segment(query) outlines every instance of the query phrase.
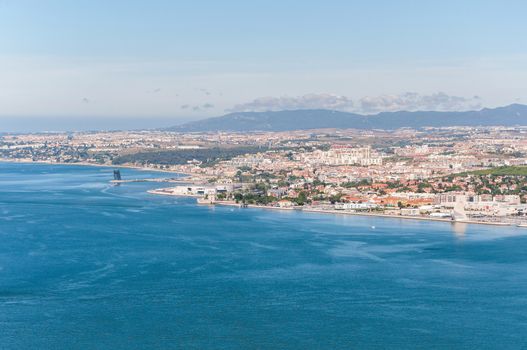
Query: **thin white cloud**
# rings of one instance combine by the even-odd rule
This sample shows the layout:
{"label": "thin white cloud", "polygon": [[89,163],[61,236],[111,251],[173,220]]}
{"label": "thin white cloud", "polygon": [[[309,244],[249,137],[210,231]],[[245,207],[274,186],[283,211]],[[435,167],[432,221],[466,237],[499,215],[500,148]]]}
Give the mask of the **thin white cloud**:
{"label": "thin white cloud", "polygon": [[198,90],[207,96],[210,96],[211,94],[211,92],[204,88],[201,88]]}
{"label": "thin white cloud", "polygon": [[480,98],[476,96],[468,98],[457,96],[448,95],[442,92],[429,95],[423,95],[413,92],[409,92],[398,95],[384,95],[372,97],[363,97],[358,102],[358,108],[360,112],[367,113],[374,113],[386,111],[398,111],[403,110],[414,111],[418,110],[445,111],[456,111],[481,108]]}
{"label": "thin white cloud", "polygon": [[235,112],[256,111],[290,110],[295,109],[323,109],[348,110],[353,108],[353,104],[352,100],[344,96],[329,94],[307,94],[302,96],[292,97],[285,96],[279,97],[266,97],[258,98],[250,102],[236,105],[229,111]]}
{"label": "thin white cloud", "polygon": [[285,96],[279,97],[266,97],[258,98],[246,103],[236,105],[227,111],[232,112],[265,111],[289,110],[298,109],[325,109],[365,113],[376,113],[386,111],[395,111],[406,110],[410,111],[421,110],[451,111],[458,110],[477,109],[481,107],[480,97],[476,96],[468,98],[457,96],[448,95],[442,92],[429,95],[424,95],[412,92],[408,92],[397,95],[366,96],[354,101],[350,98],[345,96],[325,93],[319,94],[310,94],[294,97]]}

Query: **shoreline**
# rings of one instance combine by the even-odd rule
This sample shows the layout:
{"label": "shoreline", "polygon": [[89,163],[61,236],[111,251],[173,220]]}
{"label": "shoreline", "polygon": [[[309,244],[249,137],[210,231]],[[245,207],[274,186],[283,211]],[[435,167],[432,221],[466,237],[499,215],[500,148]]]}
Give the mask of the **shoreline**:
{"label": "shoreline", "polygon": [[[464,220],[456,221],[452,219],[428,217],[408,216],[388,214],[384,214],[342,211],[343,210],[332,210],[311,208],[287,207],[266,206],[251,204],[246,204],[244,207],[240,204],[233,201],[217,201],[213,203],[197,203],[196,205],[228,206],[233,207],[244,208],[268,210],[293,211],[310,213],[314,213],[336,215],[362,216],[367,217],[376,217],[394,219],[412,220],[425,221],[442,222],[454,224],[458,223],[463,224],[472,224],[492,226],[505,226],[512,227],[527,228],[527,224],[518,224],[502,222],[491,222],[468,220]],[[148,193],[155,195],[195,198],[202,198],[198,195],[194,195],[178,194],[157,192],[156,190],[149,190]]]}
{"label": "shoreline", "polygon": [[[429,217],[407,216],[399,215],[356,212],[352,212],[340,210],[334,210],[310,208],[265,206],[252,204],[247,204],[245,208],[269,210],[294,211],[310,213],[328,214],[335,215],[363,216],[410,220],[428,221],[443,222],[455,224],[455,223],[474,224],[493,226],[507,226],[512,227],[527,228],[527,224],[518,224],[503,222],[491,222],[468,220],[457,221],[448,219]],[[97,164],[82,162],[73,163],[42,161],[20,160],[5,158],[0,158],[0,162],[26,164],[32,164],[84,166],[110,168],[122,168],[148,172],[148,171],[179,175],[184,179],[192,176],[192,174],[176,172],[165,170],[148,168],[126,165],[111,165]],[[155,195],[160,195],[193,198],[200,198],[199,195],[176,194],[162,193],[155,190],[148,190],[147,193]],[[228,201],[219,201],[212,203],[199,203],[196,205],[210,205],[229,206],[242,207],[239,203]]]}
{"label": "shoreline", "polygon": [[[387,218],[394,219],[416,220],[423,221],[429,221],[442,222],[454,224],[458,223],[467,224],[474,224],[494,226],[525,227],[509,223],[476,221],[470,220],[457,221],[450,219],[427,217],[405,216],[400,215],[368,213],[352,212],[310,208],[305,209],[301,208],[284,208],[268,206],[263,206],[251,204],[247,204],[246,208],[256,209],[273,210],[294,211],[310,213],[315,213],[337,215],[362,216]],[[233,202],[216,202],[209,205],[232,206],[240,207],[240,204]]]}
{"label": "shoreline", "polygon": [[148,171],[165,173],[169,174],[173,174],[184,175],[181,177],[189,177],[193,176],[192,174],[172,171],[168,170],[158,169],[143,167],[128,165],[112,165],[98,164],[86,162],[78,162],[74,163],[68,162],[60,162],[42,161],[22,160],[18,160],[10,158],[0,158],[0,162],[10,163],[29,164],[34,164],[57,165],[63,165],[76,166],[74,165],[83,166],[97,167],[112,168],[119,168],[130,169],[147,172]]}
{"label": "shoreline", "polygon": [[202,197],[199,195],[183,194],[171,193],[167,193],[163,192],[158,189],[154,189],[152,190],[147,190],[146,192],[150,194],[165,196],[180,197],[194,198],[198,199]]}

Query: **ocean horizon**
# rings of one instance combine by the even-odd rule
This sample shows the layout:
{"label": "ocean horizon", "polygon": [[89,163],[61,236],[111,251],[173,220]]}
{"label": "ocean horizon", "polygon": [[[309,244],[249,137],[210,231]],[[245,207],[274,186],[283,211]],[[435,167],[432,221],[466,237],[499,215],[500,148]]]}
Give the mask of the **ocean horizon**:
{"label": "ocean horizon", "polygon": [[[403,348],[408,349],[516,349],[527,347],[527,230],[523,228],[310,213],[295,211],[273,211],[250,208],[199,206],[191,198],[156,196],[146,192],[161,184],[143,182],[112,185],[113,168],[82,166],[0,162],[0,348],[12,349],[351,349]],[[122,168],[122,178],[167,177],[164,173]]]}

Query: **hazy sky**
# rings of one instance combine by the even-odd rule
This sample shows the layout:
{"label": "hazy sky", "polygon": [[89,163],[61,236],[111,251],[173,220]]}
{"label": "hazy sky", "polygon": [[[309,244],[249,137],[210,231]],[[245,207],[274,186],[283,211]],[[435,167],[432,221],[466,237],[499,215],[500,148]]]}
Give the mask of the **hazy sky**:
{"label": "hazy sky", "polygon": [[431,1],[330,1],[283,0],[247,1],[76,0],[50,1],[0,0],[0,121],[19,116],[44,117],[116,117],[195,118],[221,114],[231,111],[321,107],[363,112],[399,109],[463,109],[527,102],[527,1],[487,1],[483,0]]}

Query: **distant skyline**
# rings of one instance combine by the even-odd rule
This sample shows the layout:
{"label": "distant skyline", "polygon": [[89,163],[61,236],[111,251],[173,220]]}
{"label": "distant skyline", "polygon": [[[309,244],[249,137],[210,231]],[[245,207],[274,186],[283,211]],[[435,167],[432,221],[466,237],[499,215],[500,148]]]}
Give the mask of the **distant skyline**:
{"label": "distant skyline", "polygon": [[365,113],[393,110],[464,110],[527,102],[527,24],[524,19],[527,3],[523,1],[446,1],[436,2],[410,1],[271,1],[52,1],[0,0],[0,126],[28,118],[73,118],[71,123],[93,124],[105,118],[152,119],[155,123],[166,125],[164,119],[170,118],[168,125],[186,120],[221,115],[230,111],[324,108]]}

